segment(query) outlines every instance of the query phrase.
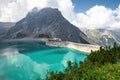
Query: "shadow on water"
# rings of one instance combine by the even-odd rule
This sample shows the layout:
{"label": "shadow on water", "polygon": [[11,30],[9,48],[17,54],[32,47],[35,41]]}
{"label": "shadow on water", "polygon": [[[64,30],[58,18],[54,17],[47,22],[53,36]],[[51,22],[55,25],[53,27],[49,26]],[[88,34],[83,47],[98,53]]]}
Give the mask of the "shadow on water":
{"label": "shadow on water", "polygon": [[37,51],[42,50],[54,49],[58,47],[50,47],[45,45],[45,42],[33,41],[6,41],[4,42],[0,42],[0,50],[2,50],[6,48],[16,48],[20,53],[24,53]]}

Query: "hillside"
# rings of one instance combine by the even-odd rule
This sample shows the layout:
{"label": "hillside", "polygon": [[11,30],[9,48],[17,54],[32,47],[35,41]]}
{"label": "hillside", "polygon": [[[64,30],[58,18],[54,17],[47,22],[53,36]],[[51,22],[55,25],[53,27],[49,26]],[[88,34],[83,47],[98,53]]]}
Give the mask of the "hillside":
{"label": "hillside", "polygon": [[81,29],[87,36],[98,44],[102,46],[108,46],[108,45],[112,46],[112,44],[114,44],[115,41],[117,43],[120,44],[120,37],[118,36],[119,34],[117,33],[120,33],[115,30],[99,29]]}

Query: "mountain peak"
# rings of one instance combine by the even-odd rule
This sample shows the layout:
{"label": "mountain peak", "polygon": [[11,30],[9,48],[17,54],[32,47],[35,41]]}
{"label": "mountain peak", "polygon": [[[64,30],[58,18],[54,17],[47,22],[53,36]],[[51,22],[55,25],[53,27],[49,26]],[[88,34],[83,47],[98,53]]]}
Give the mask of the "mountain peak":
{"label": "mountain peak", "polygon": [[56,8],[46,7],[40,10],[43,11],[58,11],[61,12],[57,9],[59,8]]}
{"label": "mountain peak", "polygon": [[40,7],[35,7],[29,12],[36,12],[40,11]]}
{"label": "mountain peak", "polygon": [[[58,19],[64,18],[62,16],[61,12],[57,8],[50,8],[50,7],[46,7],[46,8],[40,9],[39,7],[36,7],[31,10],[26,17],[26,19],[31,19],[31,18],[35,18],[38,19],[38,18],[41,18],[42,21],[43,23],[43,21],[46,22],[50,20],[55,20],[56,19],[57,20]],[[48,20],[48,19],[50,19]]]}
{"label": "mountain peak", "polygon": [[28,13],[35,13],[42,12],[46,13],[55,12],[62,13],[56,8],[46,7],[41,9],[40,7],[35,7]]}
{"label": "mountain peak", "polygon": [[16,23],[16,25],[9,30],[7,36],[13,38],[22,38],[26,37],[41,38],[59,38],[64,41],[69,41],[81,43],[92,43],[92,41],[88,38],[87,37],[87,36],[76,27],[69,22],[64,18],[59,10],[55,8],[51,8],[47,7],[47,8],[40,9],[36,7],[37,8],[32,9],[32,11],[23,19]]}

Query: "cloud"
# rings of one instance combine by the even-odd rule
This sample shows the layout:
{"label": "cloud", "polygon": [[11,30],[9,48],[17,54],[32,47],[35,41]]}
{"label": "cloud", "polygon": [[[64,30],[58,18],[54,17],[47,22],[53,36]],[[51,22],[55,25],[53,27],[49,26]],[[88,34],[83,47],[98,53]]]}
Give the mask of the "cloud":
{"label": "cloud", "polygon": [[120,4],[119,7],[114,10],[113,10],[109,8],[104,7],[106,6],[97,5],[93,7],[84,13],[77,13],[76,15],[76,19],[75,19],[71,22],[80,28],[91,28],[89,29],[94,28],[120,28]]}
{"label": "cloud", "polygon": [[74,13],[75,15],[74,11],[74,7],[71,1],[72,0],[58,0],[59,6],[60,7],[58,7],[60,11],[61,11],[63,15],[67,20],[72,21],[75,17]]}
{"label": "cloud", "polygon": [[18,21],[24,17],[25,17],[28,12],[33,8],[36,7],[40,7],[40,9],[44,8],[45,7],[49,7],[58,8],[62,13],[65,18],[70,22],[80,28],[109,28],[107,27],[114,28],[119,28],[120,26],[120,5],[114,10],[113,10],[109,8],[104,7],[106,6],[98,5],[94,6],[84,13],[75,13],[74,11],[74,7],[71,0],[0,0],[0,21],[7,22],[14,22]]}
{"label": "cloud", "polygon": [[111,9],[108,9],[103,6],[99,6],[97,5],[93,7],[87,11],[86,11],[85,15],[84,13],[78,13],[77,16],[76,26],[78,22],[80,24],[77,26],[81,27],[94,28],[105,27],[109,27],[111,23],[111,22],[114,18],[113,13]]}
{"label": "cloud", "polygon": [[[27,12],[27,7],[28,5],[26,0],[7,0],[9,1],[5,0],[5,2],[3,2],[4,5],[0,7],[2,8],[0,8],[1,14],[0,21],[5,21],[3,22],[8,21],[12,22],[17,21],[22,18],[24,17]],[[2,3],[1,3],[1,4],[2,4]]]}

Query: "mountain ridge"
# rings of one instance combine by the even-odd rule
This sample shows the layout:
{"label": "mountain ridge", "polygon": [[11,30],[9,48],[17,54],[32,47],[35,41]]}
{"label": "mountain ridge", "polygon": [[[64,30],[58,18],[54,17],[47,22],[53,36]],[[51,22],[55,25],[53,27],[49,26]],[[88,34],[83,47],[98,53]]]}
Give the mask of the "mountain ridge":
{"label": "mountain ridge", "polygon": [[[120,38],[117,33],[120,33],[116,31],[116,29],[111,30],[107,29],[87,29],[83,28],[85,29],[81,29],[87,36],[98,44],[102,46],[112,46],[115,42],[119,44],[120,44]],[[118,29],[117,28],[117,30],[118,30]],[[116,34],[117,34],[117,35],[116,36]]]}

